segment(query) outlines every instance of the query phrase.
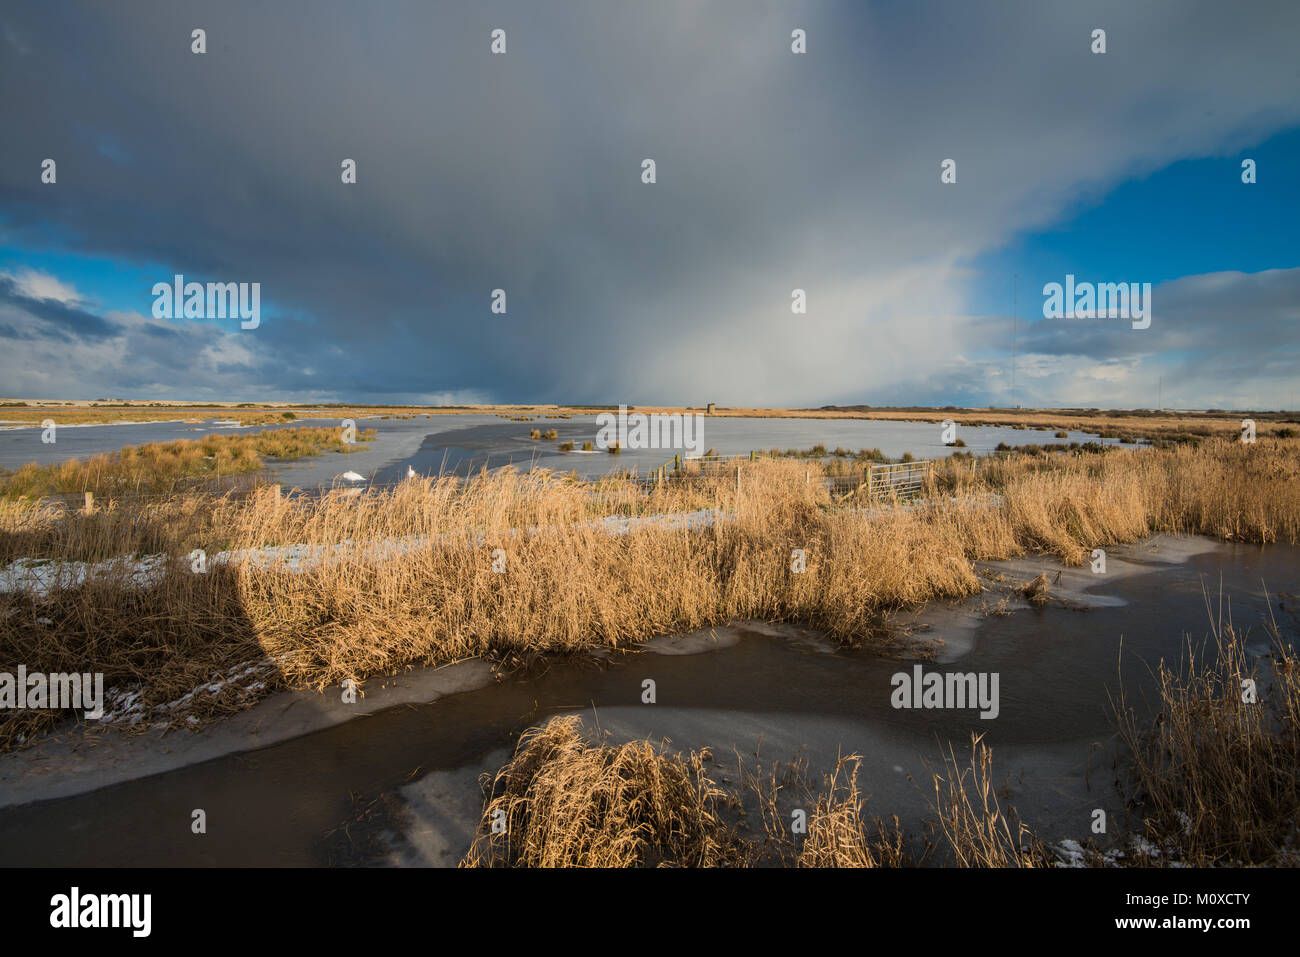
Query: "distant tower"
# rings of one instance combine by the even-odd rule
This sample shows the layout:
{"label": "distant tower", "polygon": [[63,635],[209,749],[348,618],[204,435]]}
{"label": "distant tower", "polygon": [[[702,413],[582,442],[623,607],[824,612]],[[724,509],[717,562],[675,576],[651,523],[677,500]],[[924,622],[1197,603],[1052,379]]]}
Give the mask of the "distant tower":
{"label": "distant tower", "polygon": [[713,414],[715,410],[715,403],[708,403],[706,409],[707,414]]}

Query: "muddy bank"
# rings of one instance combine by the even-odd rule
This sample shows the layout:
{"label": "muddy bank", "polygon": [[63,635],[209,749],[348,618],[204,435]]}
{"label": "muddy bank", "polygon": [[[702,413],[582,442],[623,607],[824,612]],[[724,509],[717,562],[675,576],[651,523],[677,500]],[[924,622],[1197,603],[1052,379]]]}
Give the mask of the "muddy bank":
{"label": "muddy bank", "polygon": [[[667,737],[679,748],[711,747],[722,762],[735,751],[784,761],[801,752],[815,775],[829,768],[839,754],[863,754],[863,781],[872,814],[899,814],[904,827],[919,828],[931,790],[928,773],[949,743],[961,753],[972,731],[986,734],[1004,796],[1048,840],[1085,837],[1093,807],[1124,814],[1113,787],[1111,727],[1105,693],[1116,686],[1121,642],[1131,694],[1140,702],[1148,668],[1162,657],[1178,659],[1186,633],[1199,640],[1208,630],[1204,591],[1218,604],[1220,581],[1236,627],[1250,626],[1262,652],[1268,586],[1279,627],[1293,641],[1297,634],[1294,600],[1300,549],[1218,545],[1205,539],[1159,540],[1109,551],[1105,576],[1034,560],[984,566],[988,582],[1006,574],[1008,588],[1045,570],[1062,576],[1047,607],[981,613],[981,602],[997,602],[997,590],[953,608],[931,607],[904,623],[947,644],[935,667],[1000,674],[1000,709],[996,720],[982,720],[974,710],[899,710],[891,706],[891,677],[911,665],[831,646],[805,630],[754,624],[653,642],[650,653],[569,659],[539,673],[496,680],[484,673],[457,676],[487,683],[428,703],[391,707],[306,734],[316,716],[303,704],[296,728],[278,728],[271,709],[260,711],[260,724],[165,738],[171,754],[158,758],[159,741],[134,747],[104,735],[97,743],[67,741],[0,758],[0,791],[9,807],[0,812],[0,864],[454,864],[467,847],[481,806],[477,777],[504,764],[521,730],[561,713],[581,713],[585,724],[618,740]],[[196,807],[207,813],[208,834],[192,835],[189,822]],[[642,703],[646,679],[655,681],[656,703]],[[381,708],[376,688],[360,707]],[[182,753],[182,740],[213,742]]]}
{"label": "muddy bank", "polygon": [[484,687],[494,682],[493,668],[482,660],[469,660],[442,667],[422,669],[367,682],[364,696],[346,703],[339,687],[320,693],[296,690],[279,692],[200,732],[151,730],[137,733],[116,729],[86,732],[84,724],[51,735],[27,749],[0,756],[0,807],[79,794],[117,783],[155,775],[237,753],[264,748],[398,706],[431,703],[452,695]]}

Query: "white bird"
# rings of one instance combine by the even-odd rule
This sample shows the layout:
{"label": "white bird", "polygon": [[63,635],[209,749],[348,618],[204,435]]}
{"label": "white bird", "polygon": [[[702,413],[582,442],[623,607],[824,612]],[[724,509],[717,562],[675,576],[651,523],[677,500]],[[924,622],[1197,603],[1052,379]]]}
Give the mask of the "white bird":
{"label": "white bird", "polygon": [[362,482],[366,481],[365,477],[353,471],[348,471],[338,476],[339,479],[351,482]]}
{"label": "white bird", "polygon": [[407,476],[408,479],[412,479],[416,478],[416,473],[412,466],[408,465]]}

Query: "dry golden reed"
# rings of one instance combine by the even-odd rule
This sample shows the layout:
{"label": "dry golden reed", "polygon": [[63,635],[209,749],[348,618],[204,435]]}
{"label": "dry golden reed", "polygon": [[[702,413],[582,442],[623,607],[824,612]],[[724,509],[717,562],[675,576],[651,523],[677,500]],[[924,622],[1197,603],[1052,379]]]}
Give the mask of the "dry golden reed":
{"label": "dry golden reed", "polygon": [[[720,786],[705,771],[714,758],[707,750],[676,754],[667,742],[633,741],[616,746],[586,736],[579,716],[567,714],[522,734],[513,758],[493,776],[484,775],[485,800],[476,835],[462,867],[612,867],[689,866],[839,868],[906,867],[920,863],[907,849],[909,841],[895,816],[890,822],[868,817],[859,785],[860,755],[843,756],[817,789],[809,784],[802,760],[747,770],[741,760],[738,785]],[[1045,854],[1025,828],[1018,829],[1027,849],[1015,847],[1006,818],[991,793],[991,754],[981,745],[969,768],[961,768],[951,754],[945,757],[945,774],[935,776],[941,844],[936,850],[941,863],[965,866],[1028,866],[1045,862]],[[793,831],[790,811],[808,807],[806,834]]]}
{"label": "dry golden reed", "polygon": [[[895,816],[889,825],[878,819],[868,821],[864,815],[864,799],[859,790],[860,756],[854,755],[840,760],[827,778],[824,791],[818,795],[808,818],[807,832],[796,861],[798,867],[831,868],[904,867],[910,860],[904,849],[905,837]],[[847,775],[841,778],[847,766]]]}
{"label": "dry golden reed", "polygon": [[[707,867],[739,862],[742,852],[718,813],[724,794],[704,773],[705,752],[679,756],[645,740],[616,746],[589,743],[582,734],[581,720],[574,715],[554,719],[545,727],[528,731],[521,737],[513,760],[496,774],[484,812],[485,825],[465,861],[464,866],[587,867],[677,866]],[[504,822],[504,828],[493,829],[493,820]]]}
{"label": "dry golden reed", "polygon": [[[739,461],[692,470],[691,480],[645,485],[617,475],[594,483],[543,471],[410,480],[391,490],[289,498],[265,489],[240,497],[186,492],[138,507],[109,495],[91,516],[27,501],[0,506],[0,557],[98,562],[125,555],[161,554],[159,573],[143,587],[124,562],[84,583],[72,573],[44,593],[0,592],[0,669],[103,671],[109,684],[138,683],[148,705],[163,704],[239,661],[271,657],[280,669],[265,691],[286,684],[318,687],[476,655],[507,661],[598,646],[623,648],[652,637],[740,619],[792,620],[821,629],[840,643],[900,648],[887,623],[892,612],[937,599],[959,599],[981,590],[974,563],[1045,550],[1074,565],[1093,549],[1163,531],[1259,542],[1300,541],[1300,441],[1263,439],[1253,446],[1218,440],[1188,447],[951,462],[935,470],[926,501],[904,509],[837,506],[823,488],[818,463],[788,460]],[[208,572],[196,576],[189,557],[196,548],[208,554]],[[793,550],[806,553],[805,573],[792,571]],[[217,553],[230,550],[245,558],[222,564]]]}
{"label": "dry golden reed", "polygon": [[[347,453],[354,447],[344,442],[341,429],[318,427],[295,427],[242,435],[212,434],[196,440],[183,439],[125,447],[119,451],[47,465],[29,463],[13,471],[0,470],[0,498],[35,497],[91,491],[98,496],[149,493],[174,490],[184,480],[248,474],[265,468],[262,456],[284,459],[310,457],[327,451]],[[358,434],[359,441],[369,441],[376,435],[372,428]]]}
{"label": "dry golden reed", "polygon": [[1159,697],[1156,716],[1143,719],[1119,697],[1115,709],[1120,735],[1128,751],[1127,765],[1141,820],[1142,835],[1158,852],[1143,863],[1203,866],[1300,866],[1300,660],[1274,628],[1272,653],[1255,661],[1246,648],[1246,639],[1228,622],[1212,615],[1213,647],[1199,650],[1189,642],[1184,660],[1176,665],[1160,661],[1155,673]]}

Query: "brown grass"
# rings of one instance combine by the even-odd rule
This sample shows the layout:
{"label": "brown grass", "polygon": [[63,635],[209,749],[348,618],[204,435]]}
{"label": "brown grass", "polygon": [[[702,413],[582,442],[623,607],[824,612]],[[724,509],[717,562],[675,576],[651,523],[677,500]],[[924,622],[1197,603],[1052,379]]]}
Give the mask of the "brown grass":
{"label": "brown grass", "polygon": [[[98,560],[135,553],[164,553],[167,561],[155,587],[135,588],[120,569],[80,585],[70,580],[43,596],[0,592],[0,669],[25,663],[30,671],[105,671],[107,683],[139,683],[149,704],[168,702],[239,659],[272,656],[279,664],[278,682],[319,687],[478,654],[507,662],[598,646],[623,648],[649,638],[742,619],[792,620],[818,628],[843,644],[870,644],[884,652],[909,648],[886,626],[891,613],[931,600],[963,598],[982,589],[973,563],[1045,550],[1076,564],[1092,549],[1163,531],[1260,542],[1300,540],[1300,440],[1073,455],[1046,461],[1023,456],[947,464],[936,473],[926,505],[865,511],[832,506],[816,461],[732,462],[649,488],[619,477],[588,483],[545,472],[415,480],[375,494],[280,500],[264,490],[239,498],[187,492],[138,508],[107,495],[96,515],[69,514],[28,501],[0,506],[0,557]],[[188,554],[302,543],[330,558],[294,571],[283,556],[194,575]],[[721,509],[725,520],[694,530],[649,523],[617,536],[594,523],[602,518],[700,510]],[[796,547],[806,552],[806,573],[792,574],[789,557]],[[492,551],[506,553],[505,574],[493,572]]]}
{"label": "brown grass", "polygon": [[[808,830],[796,862],[799,867],[844,868],[902,867],[911,862],[904,850],[905,837],[895,816],[889,825],[879,819],[867,820],[864,811],[864,800],[859,790],[860,756],[852,755],[840,760],[826,781],[824,791],[818,795],[808,819]],[[847,766],[848,774],[842,777]]]}
{"label": "brown grass", "polygon": [[1023,587],[1021,591],[1025,598],[1035,607],[1042,607],[1047,601],[1049,597],[1048,577],[1044,571],[1034,579]]}
{"label": "brown grass", "polygon": [[[737,867],[865,868],[915,866],[920,862],[906,849],[909,842],[896,817],[887,822],[868,816],[859,785],[860,756],[842,757],[818,787],[811,786],[802,760],[747,769],[741,759],[738,785],[719,786],[705,770],[715,761],[707,750],[676,754],[666,742],[634,741],[616,746],[585,736],[579,716],[555,717],[546,725],[523,733],[513,758],[493,776],[484,775],[485,802],[476,837],[461,866],[568,867],[718,866]],[[970,767],[961,769],[952,754],[945,757],[945,775],[935,774],[941,862],[963,866],[1033,866],[1045,863],[1045,854],[1025,828],[1016,827],[1025,849],[1014,842],[1011,827],[990,791],[991,755],[977,740]],[[808,808],[806,835],[791,832],[791,810]]]}
{"label": "brown grass", "polygon": [[[266,467],[262,457],[293,459],[314,456],[328,451],[349,453],[355,447],[342,441],[342,431],[337,428],[299,427],[264,431],[248,435],[211,435],[195,440],[178,440],[125,447],[119,451],[44,466],[30,463],[10,472],[0,470],[0,497],[14,499],[21,496],[36,497],[90,491],[98,495],[170,492],[185,480],[252,473]],[[357,434],[358,441],[371,441],[375,436],[374,430],[365,430]]]}
{"label": "brown grass", "polygon": [[[1189,642],[1186,658],[1176,666],[1160,662],[1157,668],[1158,713],[1144,721],[1120,698],[1115,709],[1121,737],[1130,754],[1128,762],[1143,834],[1161,853],[1148,863],[1178,863],[1195,866],[1300,865],[1300,661],[1274,628],[1272,653],[1262,669],[1245,650],[1245,636],[1212,614],[1214,648],[1198,652]],[[1244,683],[1249,680],[1256,684],[1257,701],[1245,701]]]}
{"label": "brown grass", "polygon": [[982,735],[971,735],[971,757],[963,766],[950,746],[944,758],[944,774],[935,773],[933,777],[935,796],[933,807],[946,851],[951,854],[951,864],[962,867],[1032,867],[1045,865],[1046,854],[1037,840],[1023,823],[1017,820],[1013,811],[1004,811],[1000,805],[993,782],[991,749],[981,741]]}
{"label": "brown grass", "polygon": [[[1064,409],[1018,409],[898,408],[857,406],[810,409],[774,408],[716,408],[712,414],[719,417],[764,418],[844,419],[940,422],[948,418],[961,425],[993,425],[1042,431],[1076,430],[1132,440],[1177,441],[1233,437],[1239,433],[1243,416],[1256,419],[1261,437],[1288,437],[1288,429],[1300,423],[1296,411],[1203,411]],[[142,401],[104,405],[82,401],[25,400],[25,404],[0,407],[0,419],[36,424],[48,417],[61,424],[182,419],[236,418],[248,425],[277,421],[287,407],[301,418],[313,416],[343,417],[384,416],[406,418],[422,415],[484,413],[518,421],[530,421],[531,416],[562,418],[610,410],[614,407],[537,405],[424,407],[418,406],[287,406],[250,403],[165,403]],[[647,413],[703,413],[703,408],[642,406],[636,410]]]}
{"label": "brown grass", "polygon": [[[512,761],[496,774],[484,812],[485,825],[463,866],[592,867],[665,866],[716,866],[740,860],[740,851],[718,813],[725,794],[704,774],[705,753],[692,753],[684,758],[642,740],[615,747],[585,741],[579,717],[570,716],[554,719],[545,727],[524,733]],[[504,831],[493,833],[493,818],[504,822]]]}

